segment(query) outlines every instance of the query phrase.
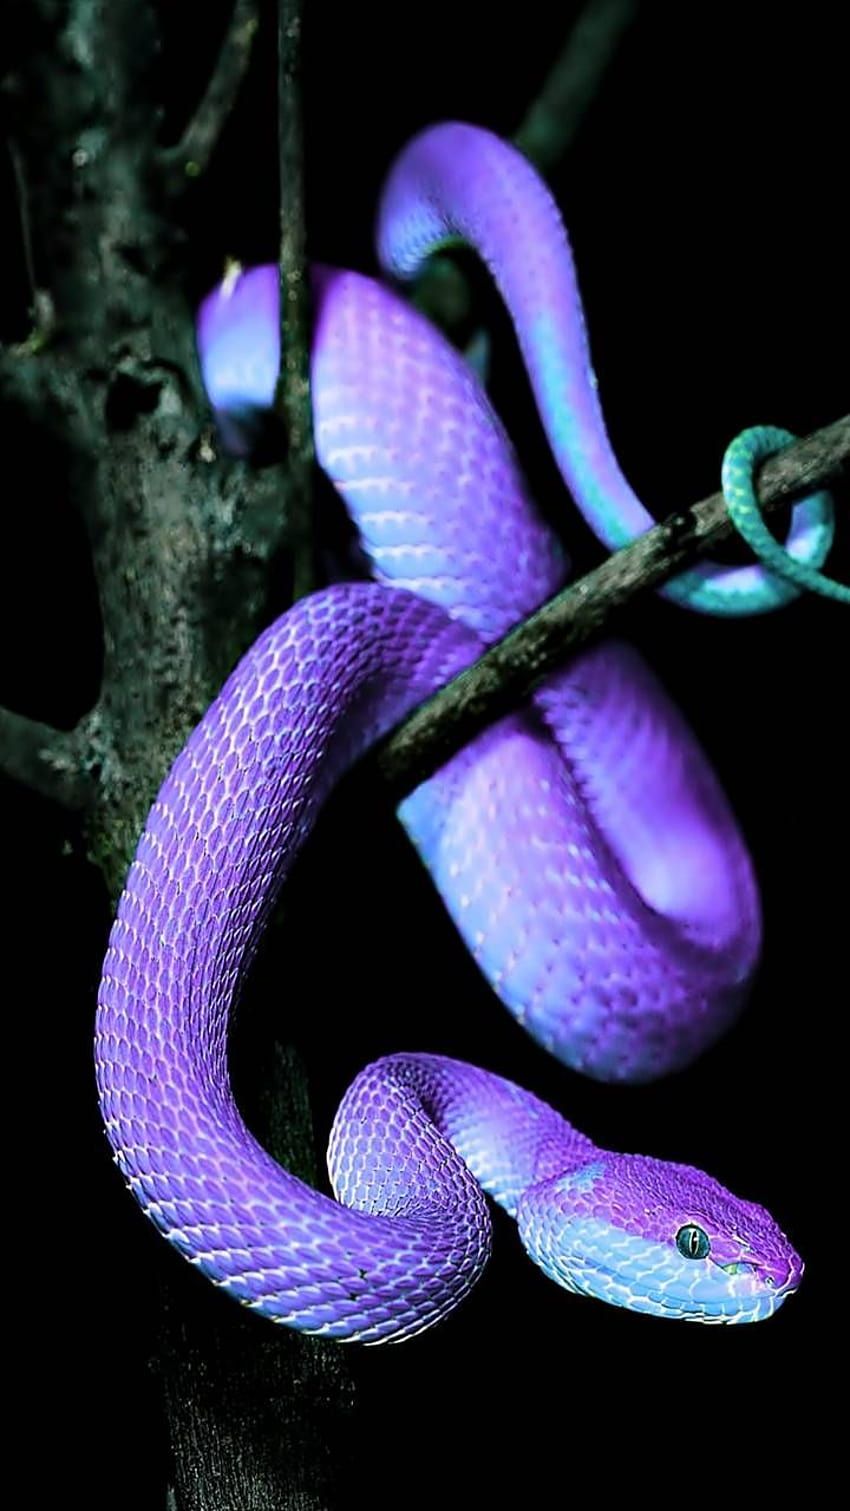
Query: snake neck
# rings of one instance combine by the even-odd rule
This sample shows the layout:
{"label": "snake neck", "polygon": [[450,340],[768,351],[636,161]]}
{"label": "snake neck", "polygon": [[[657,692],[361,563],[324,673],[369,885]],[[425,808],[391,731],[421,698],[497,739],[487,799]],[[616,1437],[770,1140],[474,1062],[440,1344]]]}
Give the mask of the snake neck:
{"label": "snake neck", "polygon": [[555,1176],[563,1177],[588,1165],[599,1152],[594,1144],[544,1101],[506,1079],[464,1062],[430,1054],[398,1054],[385,1057],[368,1067],[354,1080],[338,1111],[329,1144],[328,1168],[337,1199],[351,1205],[361,1204],[363,1192],[374,1188],[373,1156],[353,1149],[348,1129],[365,1121],[378,1087],[393,1085],[412,1108],[422,1112],[457,1152],[487,1194],[515,1218],[524,1193]]}

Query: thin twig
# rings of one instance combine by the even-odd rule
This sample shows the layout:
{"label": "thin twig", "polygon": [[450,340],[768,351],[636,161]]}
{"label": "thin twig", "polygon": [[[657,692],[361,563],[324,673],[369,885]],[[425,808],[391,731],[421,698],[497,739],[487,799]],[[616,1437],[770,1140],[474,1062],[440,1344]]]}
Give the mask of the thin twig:
{"label": "thin twig", "polygon": [[12,168],[20,220],[21,240],[26,275],[33,304],[36,300],[38,291],[32,243],[32,236],[24,172],[19,151],[11,135],[6,141]]}
{"label": "thin twig", "polygon": [[278,0],[278,125],[280,197],[280,298],[281,362],[276,399],[287,439],[286,477],[289,525],[294,565],[293,597],[298,599],[313,588],[312,551],[312,494],[314,451],[309,376],[311,313],[306,261],[303,167],[303,143],[301,86],[301,44],[303,0]]}
{"label": "thin twig", "polygon": [[[486,726],[512,709],[549,673],[610,624],[611,616],[639,592],[659,585],[734,532],[721,494],[716,494],[662,522],[544,605],[420,708],[383,742],[373,757],[393,800],[399,800]],[[845,416],[766,461],[758,476],[758,497],[766,514],[835,475],[850,456],[850,416]]]}
{"label": "thin twig", "polygon": [[176,190],[200,176],[206,169],[237,98],[251,60],[254,39],[259,25],[259,0],[235,0],[232,16],[206,89],[195,113],[178,143],[162,152],[160,160],[171,187]]}
{"label": "thin twig", "polygon": [[33,330],[27,340],[19,350],[23,353],[38,351],[51,334],[55,323],[55,313],[49,292],[39,285],[36,274],[27,188],[23,166],[17,146],[11,136],[6,139],[13,173],[20,220],[21,240],[25,271],[31,298],[30,312],[33,322]]}
{"label": "thin twig", "polygon": [[30,294],[30,314],[34,327],[25,341],[14,350],[21,355],[36,354],[51,336],[55,326],[55,312],[52,299],[47,289],[40,286],[37,280],[27,188],[24,170],[19,150],[13,138],[8,136],[7,144],[13,175],[20,220],[21,242],[25,272]]}
{"label": "thin twig", "polygon": [[[543,84],[539,96],[531,104],[512,141],[543,173],[553,167],[572,145],[588,109],[599,90],[606,71],[637,9],[636,0],[590,0],[571,29],[568,39]],[[429,258],[417,276],[410,296],[416,307],[451,337],[469,317],[471,301],[469,282],[464,270],[449,256],[440,254]]]}
{"label": "thin twig", "polygon": [[571,146],[627,29],[637,14],[636,0],[590,0],[574,25],[564,48],[547,77],[537,98],[531,105],[514,137],[515,145],[544,172],[555,165]]}

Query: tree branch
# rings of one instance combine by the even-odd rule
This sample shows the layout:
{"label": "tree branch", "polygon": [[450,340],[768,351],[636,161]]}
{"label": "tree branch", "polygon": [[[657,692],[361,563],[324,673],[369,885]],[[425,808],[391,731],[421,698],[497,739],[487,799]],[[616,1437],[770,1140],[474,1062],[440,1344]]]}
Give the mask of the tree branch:
{"label": "tree branch", "polygon": [[201,176],[206,169],[237,98],[251,61],[254,39],[259,26],[259,0],[235,0],[232,16],[205,92],[192,119],[178,143],[160,153],[160,160],[168,186],[174,192],[179,192],[187,183]]}
{"label": "tree branch", "polygon": [[309,281],[307,276],[304,203],[301,65],[302,0],[278,0],[278,132],[280,199],[280,292],[281,362],[276,399],[288,446],[286,465],[290,502],[290,529],[294,564],[293,598],[304,596],[313,586],[312,553],[312,495],[314,451],[309,375],[311,320]]}
{"label": "tree branch", "polygon": [[[82,825],[89,858],[101,868],[109,895],[117,895],[160,778],[234,663],[284,597],[272,588],[271,563],[287,545],[288,478],[222,459],[202,441],[207,412],[197,373],[191,312],[185,301],[185,245],[164,196],[152,89],[160,8],[151,1],[19,0],[20,55],[9,109],[26,185],[34,267],[47,269],[57,313],[57,338],[35,355],[13,349],[0,354],[0,395],[51,444],[29,447],[26,464],[31,496],[38,500],[40,479],[58,476],[86,525],[102,611],[103,671],[99,704],[68,737],[10,716],[0,719],[16,777],[50,789],[44,753],[77,748],[74,770],[88,773],[95,788]],[[260,1337],[240,1308],[221,1307],[214,1292],[158,1248],[151,1265],[167,1296],[158,1335],[148,1340],[173,1447],[174,1502],[184,1511],[277,1511],[334,1504],[351,1392],[343,1355],[297,1335]],[[310,1141],[294,1057],[281,1063],[280,1079],[291,1073],[290,1104],[300,1108],[289,1138],[307,1158]],[[268,1072],[253,1040],[242,1056],[245,1104],[255,1101]],[[226,108],[213,86],[193,131],[211,149]],[[113,1171],[101,1191],[106,1226],[127,1200]],[[288,194],[290,213],[301,216],[301,200]]]}
{"label": "tree branch", "polygon": [[0,773],[27,786],[41,796],[71,811],[81,811],[90,805],[96,791],[96,784],[88,772],[81,767],[79,746],[76,731],[61,731],[10,710],[0,708]]}
{"label": "tree branch", "polygon": [[[484,728],[509,711],[568,656],[608,626],[614,614],[640,592],[659,585],[733,533],[723,496],[718,493],[662,522],[541,607],[409,717],[372,755],[394,801],[402,798]],[[845,416],[767,460],[759,473],[757,491],[763,512],[769,514],[791,498],[802,496],[835,475],[850,456],[850,416]]]}
{"label": "tree branch", "polygon": [[[588,109],[600,87],[606,71],[637,9],[636,0],[590,0],[574,25],[536,100],[531,104],[513,138],[514,143],[543,173],[553,167],[572,145]],[[464,271],[449,256],[441,255],[430,257],[417,276],[411,295],[414,306],[448,334],[456,333],[470,314],[470,287]]]}
{"label": "tree branch", "polygon": [[553,167],[571,146],[626,31],[638,12],[635,0],[590,0],[573,27],[563,50],[514,136],[514,144],[544,172]]}

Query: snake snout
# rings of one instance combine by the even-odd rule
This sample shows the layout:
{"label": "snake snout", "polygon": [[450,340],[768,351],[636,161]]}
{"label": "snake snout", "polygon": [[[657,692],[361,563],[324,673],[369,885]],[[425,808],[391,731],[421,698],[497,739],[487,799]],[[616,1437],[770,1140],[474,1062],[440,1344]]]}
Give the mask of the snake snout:
{"label": "snake snout", "polygon": [[790,1250],[785,1256],[755,1260],[755,1267],[759,1278],[769,1287],[785,1294],[791,1294],[798,1289],[803,1277],[804,1263],[794,1250]]}
{"label": "snake snout", "polygon": [[777,1301],[796,1292],[801,1283],[804,1271],[804,1263],[798,1254],[789,1247],[783,1253],[772,1255],[747,1252],[743,1257],[719,1266],[727,1275],[749,1275],[758,1285],[767,1287],[770,1291],[775,1293]]}

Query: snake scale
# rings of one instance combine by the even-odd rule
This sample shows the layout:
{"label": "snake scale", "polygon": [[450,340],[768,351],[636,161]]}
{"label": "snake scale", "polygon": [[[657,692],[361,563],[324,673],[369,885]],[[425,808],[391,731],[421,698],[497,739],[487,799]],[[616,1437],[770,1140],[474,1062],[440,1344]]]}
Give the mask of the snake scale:
{"label": "snake scale", "polygon": [[[504,429],[472,369],[391,287],[354,272],[315,268],[312,386],[318,459],[349,508],[377,581],[336,584],[299,602],[252,645],[178,756],[153,806],[117,909],[99,991],[95,1057],[102,1114],[119,1168],[141,1207],[175,1248],[226,1293],[275,1321],[326,1337],[374,1342],[411,1337],[449,1313],[479,1277],[490,1250],[488,1195],[512,1213],[529,1255],[565,1289],[658,1316],[731,1324],[770,1316],[799,1285],[803,1263],[770,1215],[691,1167],[602,1150],[531,1093],[490,1072],[431,1054],[394,1053],[365,1069],[344,1097],[330,1138],[329,1165],[335,1201],[281,1169],[252,1136],[234,1102],[228,1074],[228,1019],[269,912],[329,790],[376,739],[565,581],[565,553],[536,513]],[[579,655],[521,710],[490,728],[403,803],[399,813],[478,965],[520,1024],[565,1063],[601,1080],[644,1081],[689,1063],[739,1012],[759,954],[761,912],[750,859],[728,803],[688,728],[635,650],[608,641]],[[511,312],[542,419],[569,491],[605,546],[615,550],[653,523],[623,477],[605,432],[569,244],[552,196],[518,152],[482,129],[454,122],[429,129],[407,146],[390,173],[379,212],[378,249],[386,272],[409,278],[436,247],[463,238],[484,257]],[[279,358],[277,269],[265,267],[226,277],[201,308],[198,340],[204,382],[225,443],[244,452],[258,415],[272,404]],[[702,562],[661,590],[683,607],[719,614],[757,613],[787,603],[822,567],[832,534],[830,503],[822,494],[795,507],[788,545],[770,563],[800,578]],[[752,462],[779,434],[754,432],[729,462],[730,478],[750,512]]]}

